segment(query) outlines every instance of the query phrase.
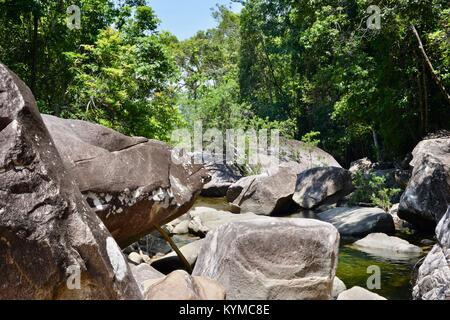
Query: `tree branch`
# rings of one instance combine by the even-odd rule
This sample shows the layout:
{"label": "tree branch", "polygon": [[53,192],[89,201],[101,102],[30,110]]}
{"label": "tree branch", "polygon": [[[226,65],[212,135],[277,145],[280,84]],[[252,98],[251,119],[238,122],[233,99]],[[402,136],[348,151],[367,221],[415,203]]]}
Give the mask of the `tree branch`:
{"label": "tree branch", "polygon": [[176,253],[178,257],[185,266],[187,272],[192,273],[192,269],[191,266],[187,260],[173,241],[170,237],[160,226],[155,224],[154,226],[155,228],[163,237],[170,245],[172,248]]}
{"label": "tree branch", "polygon": [[448,94],[442,81],[435,71],[433,66],[424,48],[423,44],[419,35],[414,25],[411,25],[411,29],[419,45],[418,49],[421,54],[423,59],[424,59],[425,64],[429,70],[433,79],[448,103],[450,106],[450,95]]}

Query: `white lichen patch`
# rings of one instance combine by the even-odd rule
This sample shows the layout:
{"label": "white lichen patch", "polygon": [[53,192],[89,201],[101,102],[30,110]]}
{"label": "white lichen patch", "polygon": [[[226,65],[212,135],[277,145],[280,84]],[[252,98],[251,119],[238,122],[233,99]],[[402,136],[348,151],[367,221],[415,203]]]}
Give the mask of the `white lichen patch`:
{"label": "white lichen patch", "polygon": [[190,194],[190,190],[184,185],[183,185],[179,179],[173,176],[170,176],[170,181],[172,188],[172,195],[174,191],[177,195],[186,195]]}
{"label": "white lichen patch", "polygon": [[11,123],[10,125],[13,131],[17,131],[18,129],[18,122],[15,118]]}
{"label": "white lichen patch", "polygon": [[164,189],[160,188],[158,189],[153,191],[152,194],[152,200],[156,202],[163,202],[167,195],[167,193]]}
{"label": "white lichen patch", "polygon": [[117,280],[121,281],[125,278],[127,271],[127,265],[122,253],[116,242],[112,237],[108,237],[106,240],[106,246],[107,254]]}
{"label": "white lichen patch", "polygon": [[96,194],[92,192],[88,192],[88,193],[84,195],[86,200],[88,203],[92,203],[96,211],[102,211],[104,208],[104,203],[99,195]]}

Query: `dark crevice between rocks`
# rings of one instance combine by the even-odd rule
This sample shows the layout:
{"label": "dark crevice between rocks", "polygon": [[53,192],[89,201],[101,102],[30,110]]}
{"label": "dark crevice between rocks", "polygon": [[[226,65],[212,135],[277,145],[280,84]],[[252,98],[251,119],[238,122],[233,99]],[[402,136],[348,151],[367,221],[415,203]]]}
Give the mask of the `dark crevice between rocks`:
{"label": "dark crevice between rocks", "polygon": [[[14,119],[12,119],[8,117],[0,117],[0,131],[4,130],[7,126],[8,127],[13,120]],[[1,90],[0,92],[1,94]]]}

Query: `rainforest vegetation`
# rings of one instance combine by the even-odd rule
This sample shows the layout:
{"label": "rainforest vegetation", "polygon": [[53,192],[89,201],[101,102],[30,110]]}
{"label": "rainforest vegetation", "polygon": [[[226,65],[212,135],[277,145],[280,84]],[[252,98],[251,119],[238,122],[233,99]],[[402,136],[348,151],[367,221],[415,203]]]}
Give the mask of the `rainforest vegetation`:
{"label": "rainforest vegetation", "polygon": [[[343,164],[364,156],[383,161],[401,160],[425,135],[450,128],[450,9],[447,0],[241,0],[243,8],[238,14],[224,6],[217,6],[213,11],[218,27],[198,32],[193,38],[181,41],[167,31],[160,30],[158,18],[151,7],[151,1],[139,0],[0,0],[0,60],[21,77],[33,91],[41,112],[63,117],[93,121],[130,135],[135,135],[168,141],[173,129],[192,126],[195,121],[202,120],[204,128],[278,128],[285,137],[298,139],[313,136],[320,141],[319,146],[331,153]],[[67,22],[69,5],[78,5],[81,10],[81,29],[68,28]],[[372,16],[368,9],[372,4],[380,7],[380,28],[368,28],[366,21]]]}

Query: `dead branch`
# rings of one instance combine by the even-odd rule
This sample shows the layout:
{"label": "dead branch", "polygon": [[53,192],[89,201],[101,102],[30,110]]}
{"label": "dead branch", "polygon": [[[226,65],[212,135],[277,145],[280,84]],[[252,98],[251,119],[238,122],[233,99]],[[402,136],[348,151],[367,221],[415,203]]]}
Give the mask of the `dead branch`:
{"label": "dead branch", "polygon": [[424,61],[426,66],[431,74],[432,77],[438,87],[446,100],[450,106],[450,96],[447,92],[443,83],[439,76],[437,74],[425,50],[419,34],[416,29],[414,25],[411,25],[411,30],[413,33],[419,45],[418,49]]}

